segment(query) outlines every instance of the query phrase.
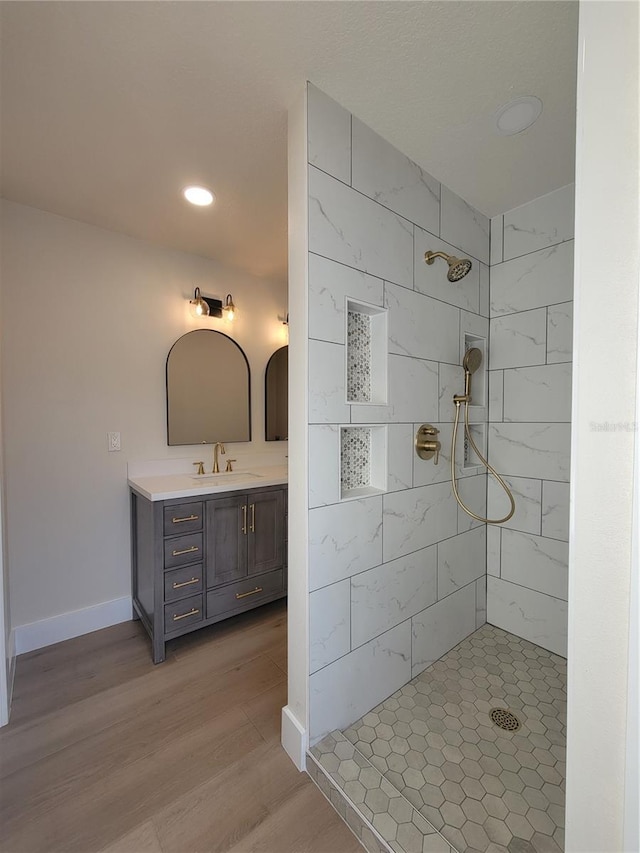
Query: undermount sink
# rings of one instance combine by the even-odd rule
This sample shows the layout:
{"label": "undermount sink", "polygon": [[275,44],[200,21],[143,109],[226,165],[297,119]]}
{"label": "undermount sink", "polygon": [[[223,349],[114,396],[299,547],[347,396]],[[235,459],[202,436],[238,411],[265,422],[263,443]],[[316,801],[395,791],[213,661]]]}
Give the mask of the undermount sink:
{"label": "undermount sink", "polygon": [[249,482],[253,480],[260,479],[262,475],[246,472],[223,472],[223,473],[204,475],[196,475],[192,477],[193,481],[209,485],[239,484]]}

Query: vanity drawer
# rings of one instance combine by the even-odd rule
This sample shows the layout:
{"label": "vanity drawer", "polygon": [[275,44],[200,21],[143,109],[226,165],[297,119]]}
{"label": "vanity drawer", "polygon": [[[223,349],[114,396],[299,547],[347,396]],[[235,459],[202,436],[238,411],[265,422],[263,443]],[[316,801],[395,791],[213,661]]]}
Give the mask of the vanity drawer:
{"label": "vanity drawer", "polygon": [[169,569],[197,561],[202,561],[203,557],[203,533],[194,533],[165,540],[164,545],[164,565],[165,569]]}
{"label": "vanity drawer", "polygon": [[207,618],[251,608],[264,600],[283,592],[283,570],[279,569],[269,573],[258,575],[242,581],[212,590],[207,593]]}
{"label": "vanity drawer", "polygon": [[164,610],[164,614],[165,632],[167,633],[191,626],[202,621],[204,617],[203,610],[203,594],[191,596],[174,603],[165,605]]}
{"label": "vanity drawer", "polygon": [[180,534],[184,534],[202,529],[203,521],[203,502],[193,502],[195,503],[178,504],[169,506],[164,508],[164,535],[167,536]]}
{"label": "vanity drawer", "polygon": [[164,572],[164,598],[165,602],[177,600],[187,596],[202,592],[203,588],[203,568],[202,564],[198,564]]}

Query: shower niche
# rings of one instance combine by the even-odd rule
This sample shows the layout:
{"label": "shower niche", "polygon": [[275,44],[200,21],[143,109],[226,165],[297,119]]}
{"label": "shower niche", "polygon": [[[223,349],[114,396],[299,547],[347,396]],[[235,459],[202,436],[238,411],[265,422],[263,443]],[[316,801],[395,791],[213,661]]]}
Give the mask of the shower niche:
{"label": "shower niche", "polygon": [[[470,432],[473,440],[483,455],[487,457],[487,423],[486,412],[488,401],[487,339],[465,331],[461,342],[462,356],[473,348],[480,350],[482,358],[479,368],[473,373],[471,389],[472,398],[469,407]],[[456,450],[461,454],[457,457],[462,459],[462,467],[465,472],[471,472],[475,469],[482,468],[482,464],[465,433],[463,428],[459,433],[458,440],[460,444]]]}
{"label": "shower niche", "polygon": [[[463,431],[462,432],[462,457],[463,461],[462,466],[465,471],[467,471],[478,468],[483,470],[483,465]],[[485,458],[487,457],[486,436],[486,423],[470,423],[470,432],[473,440]]]}
{"label": "shower niche", "polygon": [[347,403],[353,405],[387,405],[387,313],[386,309],[346,298],[346,375]]}
{"label": "shower niche", "polygon": [[387,430],[385,425],[346,425],[340,427],[340,500],[351,500],[366,496],[385,492],[387,487]]}
{"label": "shower niche", "polygon": [[[346,298],[346,328],[345,332],[346,348],[346,401],[349,405],[361,407],[386,405],[388,398],[387,357],[387,309]],[[386,491],[387,485],[387,428],[383,425],[349,424],[340,427],[339,463],[340,477],[340,500],[349,500]]]}
{"label": "shower niche", "polygon": [[[487,379],[487,339],[465,332],[463,335],[461,357],[472,348],[479,349],[482,355],[482,360],[479,368],[473,373],[472,390],[472,400],[470,404],[470,408],[471,412],[486,408],[487,404],[487,388],[488,384]],[[473,420],[473,413],[470,418]]]}

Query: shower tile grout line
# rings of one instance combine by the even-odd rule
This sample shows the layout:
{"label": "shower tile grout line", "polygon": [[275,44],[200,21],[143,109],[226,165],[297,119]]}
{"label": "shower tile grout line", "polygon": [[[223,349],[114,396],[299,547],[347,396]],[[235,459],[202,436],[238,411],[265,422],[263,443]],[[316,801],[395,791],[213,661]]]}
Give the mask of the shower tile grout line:
{"label": "shower tile grout line", "polygon": [[508,258],[504,258],[504,244],[503,247],[503,260],[492,266],[495,266],[504,263],[508,263],[511,261],[524,258],[530,255],[547,250],[559,247],[575,240],[575,236],[572,237],[534,249],[530,251]]}
{"label": "shower tile grout line", "polygon": [[[311,676],[325,669],[338,661],[343,659],[353,652],[378,639],[394,629],[408,622],[412,622],[413,619],[421,615],[441,601],[444,601],[451,596],[477,582],[484,576],[481,575],[463,586],[457,588],[443,598],[436,601],[414,614],[403,619],[399,622],[394,624],[377,634],[369,638],[362,643],[352,648],[348,651],[328,663],[327,663],[310,673]],[[358,575],[354,575],[347,578],[342,579],[319,589],[326,589],[337,584],[342,583],[346,580],[352,581]],[[413,666],[412,652],[410,658]],[[475,627],[471,633],[477,629]],[[316,592],[316,589],[311,592]]]}

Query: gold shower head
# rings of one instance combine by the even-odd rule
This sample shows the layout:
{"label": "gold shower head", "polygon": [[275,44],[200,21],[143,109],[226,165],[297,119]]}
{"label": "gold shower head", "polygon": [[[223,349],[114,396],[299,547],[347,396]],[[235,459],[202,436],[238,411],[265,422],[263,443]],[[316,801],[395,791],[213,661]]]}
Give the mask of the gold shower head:
{"label": "gold shower head", "polygon": [[447,277],[450,282],[457,282],[466,276],[472,268],[472,264],[471,260],[465,258],[461,259],[440,251],[433,252],[429,251],[425,253],[425,262],[429,265],[434,263],[435,258],[440,257],[446,260],[449,266]]}
{"label": "gold shower head", "polygon": [[476,347],[472,347],[467,350],[463,359],[463,367],[466,372],[475,373],[482,363],[482,353],[480,349]]}

